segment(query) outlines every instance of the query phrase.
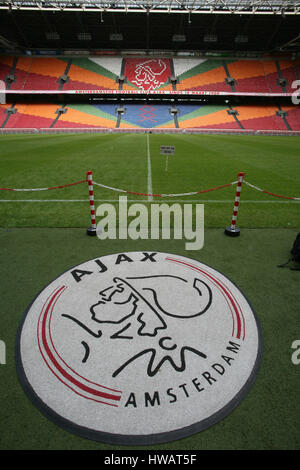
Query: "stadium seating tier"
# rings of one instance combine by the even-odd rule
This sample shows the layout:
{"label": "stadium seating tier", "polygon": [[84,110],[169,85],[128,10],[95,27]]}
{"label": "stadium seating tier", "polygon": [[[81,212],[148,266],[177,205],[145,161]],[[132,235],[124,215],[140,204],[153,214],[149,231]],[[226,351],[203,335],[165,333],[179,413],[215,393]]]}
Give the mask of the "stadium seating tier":
{"label": "stadium seating tier", "polygon": [[[0,80],[6,81],[8,88],[12,90],[43,90],[47,91],[62,90],[138,90],[146,92],[157,90],[198,91],[208,91],[240,93],[250,92],[255,93],[290,93],[294,91],[292,84],[299,76],[299,60],[295,61],[258,59],[236,60],[199,59],[195,58],[181,59],[155,58],[142,58],[100,57],[94,58],[18,57],[0,56]],[[13,76],[13,81],[7,82],[7,76]],[[279,83],[283,79],[287,80],[285,86]]]}
{"label": "stadium seating tier", "polygon": [[[57,57],[20,57],[0,56],[0,80],[5,81],[7,89],[13,91],[85,91],[98,90],[141,91],[145,93],[156,91],[205,91],[209,92],[266,94],[271,93],[291,93],[295,91],[292,83],[299,78],[300,61],[264,59],[244,59],[168,58],[148,58],[94,57],[79,58]],[[99,105],[83,104],[73,104],[70,99],[70,104],[63,106],[48,104],[23,104],[19,102],[0,106],[0,127],[16,129],[25,128],[78,128],[89,127],[112,128],[173,128],[277,130],[300,130],[299,107],[292,105],[281,108],[276,105],[240,105],[233,108],[228,104],[204,105],[172,104],[125,104],[123,110],[118,109],[118,105],[104,104]]]}
{"label": "stadium seating tier", "polygon": [[123,104],[123,112],[118,115],[118,107],[110,104],[97,105],[87,104],[71,104],[64,106],[49,104],[17,104],[11,105],[0,105],[0,127],[11,128],[79,128],[97,127],[108,128],[161,128],[166,129],[171,128],[232,129],[263,130],[300,130],[300,107],[295,105],[279,107],[274,105],[241,105],[234,107],[230,107],[223,105],[195,105],[181,104],[176,107],[172,104]]}

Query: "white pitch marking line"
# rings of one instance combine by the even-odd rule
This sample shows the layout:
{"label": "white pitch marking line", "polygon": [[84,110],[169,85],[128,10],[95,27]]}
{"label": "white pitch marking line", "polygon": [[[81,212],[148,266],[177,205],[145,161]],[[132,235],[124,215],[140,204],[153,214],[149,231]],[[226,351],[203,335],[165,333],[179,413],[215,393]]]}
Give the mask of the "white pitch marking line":
{"label": "white pitch marking line", "polygon": [[[128,199],[127,202],[141,203],[139,202],[147,203],[151,202],[153,203],[158,202],[158,203],[162,202],[175,203],[173,202],[182,203],[199,203],[197,204],[206,203],[229,203],[233,204],[234,200],[206,200],[196,199],[192,200],[182,199],[173,199],[161,198],[157,197],[155,201],[150,201],[147,199]],[[46,202],[50,203],[53,202],[60,202],[64,203],[73,202],[79,202],[88,203],[90,199],[81,199],[77,200],[67,199],[49,199],[51,200],[43,199],[42,200],[36,199],[0,199],[0,203],[3,202]],[[273,201],[251,200],[244,200],[239,203],[244,204],[244,203],[263,204],[279,204],[300,203],[300,201],[295,200],[279,201]],[[108,202],[117,203],[120,201],[117,199],[94,199],[95,202],[100,202],[104,203]]]}
{"label": "white pitch marking line", "polygon": [[148,199],[149,202],[153,201],[153,196],[151,196],[152,192],[152,183],[151,164],[150,145],[149,139],[149,135],[147,132],[147,171],[148,175],[147,180],[147,188],[148,186],[147,193],[149,194]]}

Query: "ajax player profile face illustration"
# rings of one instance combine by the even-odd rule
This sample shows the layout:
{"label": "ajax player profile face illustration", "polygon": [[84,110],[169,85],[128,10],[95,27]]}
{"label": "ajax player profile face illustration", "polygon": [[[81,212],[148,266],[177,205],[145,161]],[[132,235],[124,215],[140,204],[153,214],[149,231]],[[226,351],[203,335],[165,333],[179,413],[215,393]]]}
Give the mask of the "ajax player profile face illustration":
{"label": "ajax player profile face illustration", "polygon": [[[91,319],[101,327],[101,335],[105,334],[106,326],[114,326],[114,332],[109,338],[114,339],[122,339],[134,354],[117,368],[112,374],[113,378],[125,370],[128,365],[142,356],[148,354],[149,361],[146,373],[153,377],[166,361],[176,370],[181,371],[185,369],[185,351],[189,351],[203,358],[207,357],[204,353],[192,345],[186,344],[186,340],[177,334],[173,338],[172,333],[168,332],[168,324],[172,318],[188,321],[207,312],[212,302],[212,292],[208,285],[203,281],[195,277],[192,283],[183,278],[170,275],[157,275],[155,276],[129,277],[123,279],[118,277],[113,278],[112,284],[99,292],[99,301],[90,307]],[[139,351],[141,342],[134,343],[138,337],[145,340],[143,349]],[[90,350],[90,346],[86,346],[85,358],[87,359]],[[177,294],[178,302],[173,302]],[[189,304],[183,301],[188,298]]]}

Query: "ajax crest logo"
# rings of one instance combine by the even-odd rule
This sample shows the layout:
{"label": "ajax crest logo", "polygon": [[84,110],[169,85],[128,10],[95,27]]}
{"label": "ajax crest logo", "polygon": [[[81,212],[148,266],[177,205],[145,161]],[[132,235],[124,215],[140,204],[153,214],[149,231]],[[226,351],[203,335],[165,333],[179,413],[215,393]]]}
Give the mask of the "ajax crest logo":
{"label": "ajax crest logo", "polygon": [[[120,366],[112,374],[112,378],[123,372],[134,361],[147,354],[147,375],[152,377],[161,369],[166,361],[176,371],[184,371],[186,366],[185,353],[189,351],[202,357],[207,357],[204,353],[190,346],[183,346],[184,340],[178,338],[181,344],[179,348],[175,339],[168,335],[168,317],[187,319],[193,318],[202,314],[208,309],[211,303],[212,293],[208,285],[195,277],[191,285],[187,280],[173,275],[157,275],[155,276],[128,277],[124,279],[117,277],[112,278],[112,284],[99,292],[99,301],[89,308],[91,319],[102,329],[94,334],[91,329],[84,325],[75,317],[65,314],[61,315],[72,320],[86,331],[90,331],[91,337],[100,337],[108,330],[115,330],[109,338],[113,339],[126,340],[124,347],[128,346],[128,354],[138,349],[140,344],[148,346],[127,359],[128,355],[119,355]],[[167,292],[177,292],[182,297],[190,298],[190,305],[186,310],[184,305],[174,305],[172,299],[168,298]],[[87,361],[90,353],[90,346],[84,341],[85,353],[83,361]],[[141,341],[136,341],[139,336]]]}
{"label": "ajax crest logo", "polygon": [[137,87],[145,92],[150,92],[155,90],[167,81],[170,75],[170,65],[168,59],[156,59],[152,58],[147,60],[133,59],[127,59],[126,64],[126,71],[125,73],[131,83],[135,84]]}
{"label": "ajax crest logo", "polygon": [[109,255],[90,260],[65,272],[45,288],[32,303],[25,314],[17,336],[17,369],[22,386],[38,408],[61,426],[84,437],[115,444],[150,444],[178,439],[200,431],[222,419],[242,400],[253,383],[258,370],[262,351],[260,328],[255,314],[241,291],[227,278],[216,270],[197,261],[176,255],[154,252],[130,252]]}

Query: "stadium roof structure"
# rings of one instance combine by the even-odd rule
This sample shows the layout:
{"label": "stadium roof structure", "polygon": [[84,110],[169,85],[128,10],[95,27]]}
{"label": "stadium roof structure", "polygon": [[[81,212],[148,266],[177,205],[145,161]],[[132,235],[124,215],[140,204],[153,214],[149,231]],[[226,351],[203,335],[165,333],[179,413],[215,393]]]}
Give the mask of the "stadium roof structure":
{"label": "stadium roof structure", "polygon": [[185,0],[114,0],[110,1],[104,0],[40,0],[32,1],[20,0],[1,0],[0,5],[1,9],[61,11],[90,11],[99,12],[99,11],[143,13],[177,13],[210,14],[216,13],[221,14],[273,15],[275,14],[296,15],[300,14],[300,1],[290,0]]}
{"label": "stadium roof structure", "polygon": [[144,50],[147,54],[153,51],[195,51],[200,54],[221,51],[228,51],[235,56],[245,53],[285,52],[300,55],[300,35],[299,25],[300,1],[284,0],[109,0],[0,0],[0,49],[3,53],[14,49],[20,53],[36,50],[49,50],[64,54],[66,50],[82,50],[89,52],[107,50]]}

